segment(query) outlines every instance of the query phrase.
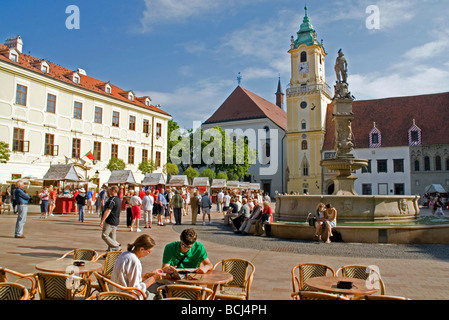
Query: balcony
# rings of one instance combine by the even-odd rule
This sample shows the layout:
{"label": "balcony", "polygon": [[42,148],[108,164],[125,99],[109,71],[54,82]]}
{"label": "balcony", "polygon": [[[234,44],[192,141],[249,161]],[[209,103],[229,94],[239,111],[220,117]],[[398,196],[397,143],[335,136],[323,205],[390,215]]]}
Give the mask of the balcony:
{"label": "balcony", "polygon": [[323,91],[328,97],[332,98],[332,94],[331,89],[327,84],[317,84],[313,85],[304,85],[296,87],[286,89],[287,96],[297,95],[309,93],[319,91]]}

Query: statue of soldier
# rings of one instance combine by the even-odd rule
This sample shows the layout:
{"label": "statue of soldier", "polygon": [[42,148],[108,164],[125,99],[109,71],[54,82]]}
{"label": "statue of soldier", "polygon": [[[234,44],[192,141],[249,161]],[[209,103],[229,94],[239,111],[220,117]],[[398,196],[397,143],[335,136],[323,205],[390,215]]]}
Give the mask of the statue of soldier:
{"label": "statue of soldier", "polygon": [[341,48],[338,52],[338,56],[336,60],[335,69],[338,82],[342,82],[347,83],[348,74],[347,73],[347,61],[343,53]]}

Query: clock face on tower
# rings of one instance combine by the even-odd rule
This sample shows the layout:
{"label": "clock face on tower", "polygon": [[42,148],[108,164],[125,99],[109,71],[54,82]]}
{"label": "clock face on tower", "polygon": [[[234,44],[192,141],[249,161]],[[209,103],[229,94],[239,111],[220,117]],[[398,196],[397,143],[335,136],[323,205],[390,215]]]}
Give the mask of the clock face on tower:
{"label": "clock face on tower", "polygon": [[308,62],[304,62],[299,64],[299,74],[304,74],[309,73],[309,64]]}

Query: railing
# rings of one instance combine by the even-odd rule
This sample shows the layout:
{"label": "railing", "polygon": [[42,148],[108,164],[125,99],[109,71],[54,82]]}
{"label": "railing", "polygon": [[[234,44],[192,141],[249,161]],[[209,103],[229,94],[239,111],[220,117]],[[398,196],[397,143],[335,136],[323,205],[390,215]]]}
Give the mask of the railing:
{"label": "railing", "polygon": [[288,96],[289,95],[305,94],[305,93],[317,91],[323,91],[330,97],[332,97],[332,95],[330,87],[326,84],[316,84],[314,85],[307,85],[290,88],[288,88],[286,92]]}

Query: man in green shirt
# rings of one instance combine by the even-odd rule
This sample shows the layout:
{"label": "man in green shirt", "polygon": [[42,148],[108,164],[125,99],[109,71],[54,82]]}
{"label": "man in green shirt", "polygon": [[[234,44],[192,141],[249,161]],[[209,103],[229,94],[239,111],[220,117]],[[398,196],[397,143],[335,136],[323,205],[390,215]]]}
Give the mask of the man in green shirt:
{"label": "man in green shirt", "polygon": [[197,239],[197,232],[193,229],[185,229],[180,236],[180,241],[177,241],[167,244],[163,252],[162,270],[168,274],[172,274],[175,269],[189,268],[194,269],[196,273],[206,273],[213,268],[213,266],[202,243],[196,241]]}

